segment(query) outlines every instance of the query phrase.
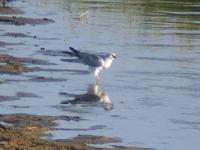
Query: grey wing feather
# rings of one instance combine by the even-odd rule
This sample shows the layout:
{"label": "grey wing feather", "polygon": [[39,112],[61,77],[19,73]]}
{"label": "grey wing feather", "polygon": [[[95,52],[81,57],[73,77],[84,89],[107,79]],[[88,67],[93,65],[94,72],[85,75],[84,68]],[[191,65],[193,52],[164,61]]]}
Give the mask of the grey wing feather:
{"label": "grey wing feather", "polygon": [[99,56],[93,54],[89,54],[83,53],[81,55],[81,59],[83,62],[83,63],[92,67],[96,67],[104,65],[103,64],[103,59]]}
{"label": "grey wing feather", "polygon": [[102,58],[103,60],[107,60],[105,59],[109,58],[109,54],[107,53],[99,53],[98,56]]}

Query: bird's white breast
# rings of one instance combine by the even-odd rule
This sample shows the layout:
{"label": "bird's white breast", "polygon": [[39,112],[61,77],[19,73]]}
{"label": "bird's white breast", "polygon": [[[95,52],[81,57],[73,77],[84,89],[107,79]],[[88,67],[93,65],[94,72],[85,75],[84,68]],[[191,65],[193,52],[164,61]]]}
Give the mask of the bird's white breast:
{"label": "bird's white breast", "polygon": [[111,66],[113,59],[106,59],[104,62],[103,68],[104,67],[105,68],[109,68]]}

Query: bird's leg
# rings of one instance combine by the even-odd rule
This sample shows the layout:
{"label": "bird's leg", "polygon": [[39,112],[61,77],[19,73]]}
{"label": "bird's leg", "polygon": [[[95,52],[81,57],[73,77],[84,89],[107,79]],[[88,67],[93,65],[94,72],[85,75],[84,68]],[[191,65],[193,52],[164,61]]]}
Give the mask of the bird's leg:
{"label": "bird's leg", "polygon": [[99,84],[100,82],[100,78],[98,74],[96,77],[96,84]]}

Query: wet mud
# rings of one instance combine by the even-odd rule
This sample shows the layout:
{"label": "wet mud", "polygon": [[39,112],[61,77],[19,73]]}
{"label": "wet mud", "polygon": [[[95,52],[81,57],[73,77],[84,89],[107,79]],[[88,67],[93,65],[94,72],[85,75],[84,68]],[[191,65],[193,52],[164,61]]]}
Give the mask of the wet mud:
{"label": "wet mud", "polygon": [[32,36],[27,34],[14,32],[6,32],[8,33],[4,33],[2,36],[14,37],[17,38],[17,37],[26,38],[27,37],[36,39],[38,37],[36,36]]}
{"label": "wet mud", "polygon": [[43,18],[29,18],[25,17],[9,16],[5,16],[8,15],[13,14],[13,15],[18,14],[22,14],[26,13],[22,10],[18,8],[14,7],[7,6],[7,2],[9,1],[4,0],[6,1],[0,1],[0,4],[1,2],[2,6],[0,6],[0,14],[2,14],[2,16],[0,16],[0,22],[3,23],[14,25],[27,25],[25,24],[38,25],[43,24],[54,23],[55,21],[51,20],[53,19]]}
{"label": "wet mud", "polygon": [[5,73],[14,74],[18,74],[24,72],[28,71],[27,70],[27,68],[22,66],[22,65],[15,63],[7,63],[9,64],[1,65],[0,66],[0,73]]}
{"label": "wet mud", "polygon": [[48,62],[43,60],[30,58],[24,57],[16,57],[8,55],[2,54],[0,54],[0,73],[6,73],[10,74],[14,73],[15,74],[19,74],[25,72],[32,71],[36,70],[33,68],[29,68],[25,65],[29,64],[46,65],[53,65],[52,63],[48,63]]}
{"label": "wet mud", "polygon": [[63,140],[49,140],[39,138],[42,136],[50,136],[50,134],[46,133],[52,126],[56,126],[56,120],[61,120],[63,119],[69,121],[79,118],[76,116],[60,116],[56,117],[52,116],[42,116],[23,114],[8,114],[10,115],[4,114],[6,115],[0,115],[0,122],[1,120],[0,129],[0,150],[11,150],[15,149],[26,150],[40,150],[38,149],[59,150],[87,150],[145,150],[144,148],[128,147],[117,146],[113,146],[113,148],[96,148],[87,144],[101,144],[112,143],[112,144],[121,142],[121,139],[114,137],[115,138],[102,136],[86,135],[79,135],[73,139]]}
{"label": "wet mud", "polygon": [[54,23],[54,21],[50,19],[46,18],[41,19],[39,18],[30,18],[24,17],[8,16],[0,16],[0,22],[3,23],[14,25],[24,25],[28,24],[33,25],[39,25],[43,24]]}
{"label": "wet mud", "polygon": [[30,64],[45,65],[53,65],[53,63],[50,63],[44,60],[31,58],[29,57],[15,57],[10,55],[0,54],[0,63],[7,63],[5,62],[9,63],[13,62],[14,63],[19,63]]}

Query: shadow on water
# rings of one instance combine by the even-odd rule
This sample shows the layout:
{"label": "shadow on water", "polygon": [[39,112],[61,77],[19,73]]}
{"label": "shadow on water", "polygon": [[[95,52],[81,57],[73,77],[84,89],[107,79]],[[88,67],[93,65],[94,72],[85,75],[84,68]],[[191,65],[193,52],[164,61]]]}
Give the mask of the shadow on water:
{"label": "shadow on water", "polygon": [[113,108],[113,104],[109,96],[106,92],[102,90],[98,84],[90,84],[88,87],[87,92],[82,94],[72,94],[64,92],[60,92],[60,95],[67,97],[71,97],[74,98],[69,100],[63,101],[62,100],[61,104],[69,104],[74,105],[79,104],[96,105],[99,103],[101,104],[106,111],[111,111]]}

